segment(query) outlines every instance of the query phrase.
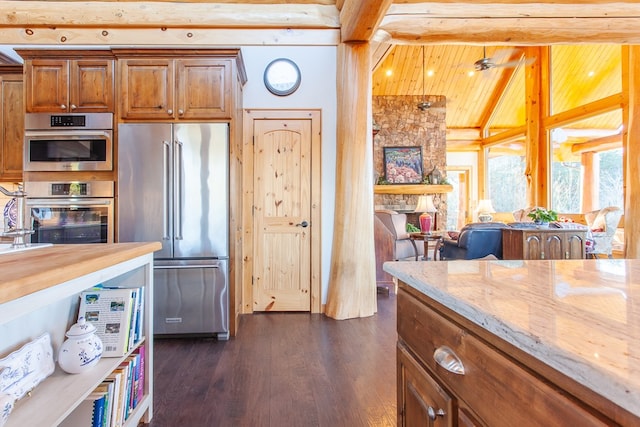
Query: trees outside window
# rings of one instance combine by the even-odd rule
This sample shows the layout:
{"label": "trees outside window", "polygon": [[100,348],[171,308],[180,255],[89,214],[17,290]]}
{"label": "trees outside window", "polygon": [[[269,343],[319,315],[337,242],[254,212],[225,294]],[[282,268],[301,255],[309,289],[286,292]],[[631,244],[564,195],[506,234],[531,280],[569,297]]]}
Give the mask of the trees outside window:
{"label": "trees outside window", "polygon": [[526,207],[527,200],[526,195],[525,159],[523,155],[506,152],[498,154],[493,154],[494,149],[491,148],[487,168],[487,180],[489,193],[486,197],[491,199],[494,209],[498,212],[511,212]]}

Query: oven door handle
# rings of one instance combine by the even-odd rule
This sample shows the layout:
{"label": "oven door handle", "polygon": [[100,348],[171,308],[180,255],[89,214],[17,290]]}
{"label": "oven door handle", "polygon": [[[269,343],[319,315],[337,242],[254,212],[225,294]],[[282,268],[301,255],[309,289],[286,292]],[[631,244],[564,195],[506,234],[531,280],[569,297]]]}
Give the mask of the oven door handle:
{"label": "oven door handle", "polygon": [[77,206],[99,206],[107,206],[112,204],[111,200],[57,200],[53,199],[41,200],[30,199],[32,200],[27,200],[27,206],[35,207],[40,206],[40,207],[59,206],[66,206],[70,207]]}

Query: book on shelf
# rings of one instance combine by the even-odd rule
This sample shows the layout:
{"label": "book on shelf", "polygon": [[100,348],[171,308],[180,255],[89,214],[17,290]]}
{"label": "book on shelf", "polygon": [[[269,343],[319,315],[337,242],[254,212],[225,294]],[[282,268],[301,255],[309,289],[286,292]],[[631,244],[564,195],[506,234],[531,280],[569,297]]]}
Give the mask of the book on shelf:
{"label": "book on shelf", "polygon": [[84,317],[86,321],[92,323],[96,328],[96,334],[101,338],[103,345],[103,357],[121,357],[128,353],[135,346],[135,342],[131,342],[135,337],[135,314],[138,297],[141,288],[109,288],[98,286],[81,293],[81,299],[79,308],[78,317]]}
{"label": "book on shelf", "polygon": [[103,427],[104,421],[104,410],[108,392],[106,388],[98,387],[85,399],[74,410],[58,427]]}

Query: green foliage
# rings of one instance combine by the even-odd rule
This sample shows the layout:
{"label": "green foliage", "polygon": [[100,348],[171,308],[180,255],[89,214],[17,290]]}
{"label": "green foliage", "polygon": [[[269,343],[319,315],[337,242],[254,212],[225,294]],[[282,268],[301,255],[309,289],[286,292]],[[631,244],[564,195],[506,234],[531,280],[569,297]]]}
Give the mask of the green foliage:
{"label": "green foliage", "polygon": [[558,215],[555,211],[542,208],[536,208],[527,215],[528,217],[532,218],[535,222],[539,222],[546,223],[556,221],[558,220]]}
{"label": "green foliage", "polygon": [[406,226],[406,231],[409,233],[420,232],[420,229],[414,225],[410,223],[407,223]]}

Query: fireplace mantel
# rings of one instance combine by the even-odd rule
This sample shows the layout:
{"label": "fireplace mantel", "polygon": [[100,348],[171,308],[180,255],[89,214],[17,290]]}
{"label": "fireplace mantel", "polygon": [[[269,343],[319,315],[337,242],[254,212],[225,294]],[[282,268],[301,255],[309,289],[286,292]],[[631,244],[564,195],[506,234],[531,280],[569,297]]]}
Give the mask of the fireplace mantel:
{"label": "fireplace mantel", "polygon": [[387,185],[374,185],[374,194],[399,194],[420,195],[424,194],[447,193],[453,191],[453,187],[450,185],[433,185],[411,184],[404,185],[392,184]]}

